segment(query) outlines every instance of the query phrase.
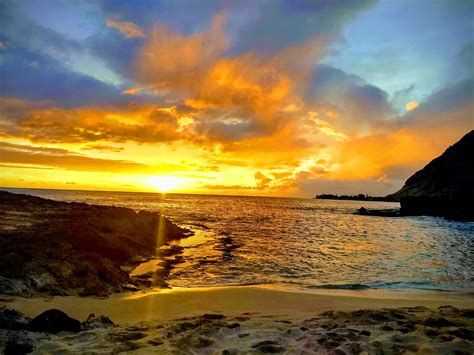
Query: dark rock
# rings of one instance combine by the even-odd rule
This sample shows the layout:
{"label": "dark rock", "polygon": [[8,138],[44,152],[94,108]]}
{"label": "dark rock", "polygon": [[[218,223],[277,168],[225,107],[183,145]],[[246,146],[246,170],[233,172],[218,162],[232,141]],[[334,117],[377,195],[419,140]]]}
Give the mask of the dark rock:
{"label": "dark rock", "polygon": [[10,339],[5,345],[4,352],[5,355],[20,355],[27,354],[33,351],[34,348],[32,342],[27,340],[14,339]]}
{"label": "dark rock", "polygon": [[438,340],[441,342],[448,342],[452,341],[455,337],[453,335],[447,334],[441,334],[441,335],[437,337],[437,341]]}
{"label": "dark rock", "polygon": [[17,330],[26,329],[27,326],[31,318],[26,317],[21,313],[13,309],[0,305],[0,329]]}
{"label": "dark rock", "polygon": [[456,326],[457,324],[452,322],[445,318],[441,317],[429,317],[423,320],[423,324],[427,326],[440,328],[441,327],[445,327]]}
{"label": "dark rock", "polygon": [[225,317],[224,315],[220,314],[203,314],[200,318],[207,320],[213,320],[224,319]]}
{"label": "dark rock", "polygon": [[158,346],[163,344],[164,343],[162,339],[158,338],[155,339],[149,340],[148,339],[147,343],[153,346]]}
{"label": "dark rock", "polygon": [[453,335],[459,338],[471,341],[472,340],[474,340],[474,331],[468,328],[458,328],[448,332],[448,334]]}
{"label": "dark rock", "polygon": [[269,345],[264,345],[257,348],[258,351],[262,353],[280,353],[284,351],[284,348],[280,346],[276,345],[268,344]]}
{"label": "dark rock", "polygon": [[371,332],[367,330],[362,330],[360,333],[360,335],[366,336],[370,336],[371,334]]}
{"label": "dark rock", "polygon": [[241,326],[240,325],[239,323],[231,323],[233,324],[229,324],[227,327],[231,329],[237,328]]}
{"label": "dark rock", "polygon": [[239,351],[236,349],[224,349],[221,353],[221,355],[234,355],[239,354]]}
{"label": "dark rock", "polygon": [[[0,214],[10,215],[9,221],[15,228],[0,228],[0,293],[25,296],[31,296],[37,294],[60,295],[106,296],[114,292],[119,292],[134,282],[120,266],[134,265],[137,256],[152,257],[157,248],[156,230],[161,229],[164,237],[159,241],[164,244],[175,239],[189,236],[192,232],[182,228],[156,213],[144,212],[137,213],[131,209],[126,208],[54,201],[37,197],[0,191]],[[173,248],[173,252],[177,253],[179,248]]]}
{"label": "dark rock", "polygon": [[88,330],[98,328],[102,328],[114,326],[114,323],[107,317],[103,315],[95,316],[92,312],[85,321],[81,323],[81,330]]}
{"label": "dark rock", "polygon": [[12,278],[21,278],[24,274],[24,268],[20,267],[25,264],[22,256],[15,253],[10,253],[6,254],[0,255],[0,275]]}
{"label": "dark rock", "polygon": [[253,344],[252,347],[254,348],[258,348],[262,346],[269,345],[277,345],[278,343],[274,341],[270,340],[264,340],[266,341],[261,341]]}
{"label": "dark rock", "polygon": [[64,331],[71,332],[79,332],[81,327],[81,323],[77,320],[70,317],[65,313],[59,310],[55,309],[51,309],[42,313],[30,321],[27,326],[28,330],[35,332],[44,332],[56,334],[56,333]]}
{"label": "dark rock", "polygon": [[374,216],[389,217],[399,217],[401,216],[400,211],[399,209],[370,209],[370,210],[363,207],[362,207],[357,210],[357,214],[362,215]]}
{"label": "dark rock", "polygon": [[366,215],[368,214],[368,210],[366,208],[362,207],[358,209],[357,212],[362,215]]}
{"label": "dark rock", "polygon": [[265,353],[279,353],[283,351],[285,349],[281,346],[279,346],[277,342],[269,340],[264,341],[258,342],[252,345],[252,348],[254,348],[260,352]]}
{"label": "dark rock", "polygon": [[474,318],[474,309],[469,309],[471,310],[464,310],[460,312],[460,316],[466,318]]}
{"label": "dark rock", "polygon": [[474,197],[474,130],[465,135],[462,139],[449,148],[440,156],[432,161],[421,170],[417,172],[408,179],[402,189],[388,197],[400,200],[402,215],[423,215],[440,216],[448,218],[474,221],[474,210],[471,205]]}
{"label": "dark rock", "polygon": [[426,330],[424,331],[427,336],[431,337],[435,337],[439,335],[439,331],[435,329],[431,328],[426,328],[428,329],[424,329]]}

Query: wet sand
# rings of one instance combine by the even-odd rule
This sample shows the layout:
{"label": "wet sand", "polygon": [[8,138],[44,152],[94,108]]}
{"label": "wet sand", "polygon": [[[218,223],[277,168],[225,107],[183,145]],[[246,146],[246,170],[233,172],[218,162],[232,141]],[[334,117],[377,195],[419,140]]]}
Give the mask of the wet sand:
{"label": "wet sand", "polygon": [[257,312],[261,314],[290,315],[297,318],[319,313],[329,310],[347,310],[407,307],[422,306],[432,308],[448,305],[460,308],[474,308],[474,295],[446,292],[369,290],[357,291],[335,290],[320,290],[312,292],[294,292],[267,286],[239,286],[237,287],[228,287],[162,290],[115,294],[105,299],[88,297],[64,296],[45,298],[9,298],[8,306],[16,309],[29,316],[34,316],[47,309],[57,308],[78,319],[84,319],[91,313],[107,315],[116,323],[130,323],[149,320],[171,319],[206,313],[238,314],[245,312]]}

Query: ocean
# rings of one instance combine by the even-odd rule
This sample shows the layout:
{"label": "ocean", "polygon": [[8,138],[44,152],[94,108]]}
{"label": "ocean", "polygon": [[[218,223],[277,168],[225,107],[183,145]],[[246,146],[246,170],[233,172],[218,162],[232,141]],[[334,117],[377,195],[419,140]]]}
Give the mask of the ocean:
{"label": "ocean", "polygon": [[128,207],[134,209],[160,212],[179,225],[195,230],[195,236],[176,242],[186,248],[166,281],[173,287],[201,287],[260,284],[271,285],[289,289],[367,289],[428,290],[474,292],[474,223],[451,221],[435,217],[383,217],[354,215],[355,211],[362,206],[369,208],[397,208],[398,203],[376,202],[319,200],[314,199],[173,194],[25,189],[7,189],[12,192],[29,194],[51,199]]}

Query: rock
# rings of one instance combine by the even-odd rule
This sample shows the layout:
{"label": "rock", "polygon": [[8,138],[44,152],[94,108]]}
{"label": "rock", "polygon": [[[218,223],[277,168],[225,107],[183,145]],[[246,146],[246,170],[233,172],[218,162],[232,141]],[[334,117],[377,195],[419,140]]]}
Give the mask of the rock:
{"label": "rock", "polygon": [[21,313],[13,309],[0,305],[0,329],[17,330],[26,329],[27,326],[30,320],[29,318],[25,316]]}
{"label": "rock", "polygon": [[366,215],[368,214],[368,210],[366,208],[362,207],[358,209],[357,212],[362,215]]}
{"label": "rock", "polygon": [[0,255],[0,275],[4,275],[8,277],[14,278],[18,278],[22,277],[24,273],[24,269],[21,267],[24,263],[23,257],[15,253],[10,253],[6,254]]}
{"label": "rock", "polygon": [[29,287],[26,285],[25,280],[9,278],[1,276],[0,277],[0,294],[15,295],[30,296],[31,294]]}
{"label": "rock", "polygon": [[[31,296],[39,294],[60,295],[106,296],[114,292],[120,292],[134,282],[123,268],[134,264],[138,255],[147,258],[154,256],[157,247],[156,230],[163,230],[163,238],[159,241],[164,244],[172,240],[189,236],[191,232],[176,225],[157,213],[145,212],[137,213],[131,209],[126,208],[54,201],[37,197],[0,191],[0,215],[11,216],[4,222],[0,223],[0,293],[12,295]],[[156,283],[159,283],[167,275],[162,275]],[[173,253],[178,251],[173,247]]]}
{"label": "rock", "polygon": [[266,341],[261,341],[254,344],[251,346],[254,348],[260,347],[266,345],[274,345],[278,344],[277,342],[270,340],[264,340]]}
{"label": "rock", "polygon": [[18,355],[27,354],[33,351],[34,347],[31,340],[19,333],[13,333],[6,343],[4,349],[4,355]]}
{"label": "rock", "polygon": [[447,327],[456,326],[457,324],[452,322],[447,319],[443,317],[429,317],[425,319],[424,319],[422,323],[427,326],[440,328],[441,327]]}
{"label": "rock", "polygon": [[51,309],[42,313],[36,317],[31,320],[28,324],[27,329],[34,332],[44,332],[56,334],[56,333],[64,331],[71,332],[79,332],[81,327],[81,323],[77,320],[70,317],[65,313],[59,310],[55,309]]}
{"label": "rock", "polygon": [[398,209],[370,209],[370,210],[363,207],[362,207],[357,210],[357,214],[362,215],[376,216],[387,217],[400,217],[400,210]]}
{"label": "rock", "polygon": [[474,318],[474,309],[472,309],[468,310],[470,309],[461,311],[460,316],[466,318]]}
{"label": "rock", "polygon": [[281,346],[279,346],[277,342],[269,340],[264,341],[258,342],[252,345],[252,348],[254,348],[260,352],[265,353],[279,353],[283,351],[285,349]]}
{"label": "rock", "polygon": [[264,345],[257,348],[258,351],[262,353],[280,353],[284,351],[285,350],[284,347],[276,345],[268,344],[269,345]]}
{"label": "rock", "polygon": [[474,330],[472,330],[468,328],[458,328],[448,332],[449,334],[457,337],[463,339],[471,341],[474,340]]}
{"label": "rock", "polygon": [[109,318],[103,315],[95,316],[92,312],[85,321],[81,323],[81,330],[88,330],[98,328],[103,328],[110,327],[115,325]]}
{"label": "rock", "polygon": [[471,205],[474,197],[474,130],[468,133],[459,141],[449,148],[440,156],[432,161],[422,169],[410,177],[399,191],[386,197],[394,198],[400,201],[402,215],[423,215],[440,216],[449,218],[474,221],[474,210]]}

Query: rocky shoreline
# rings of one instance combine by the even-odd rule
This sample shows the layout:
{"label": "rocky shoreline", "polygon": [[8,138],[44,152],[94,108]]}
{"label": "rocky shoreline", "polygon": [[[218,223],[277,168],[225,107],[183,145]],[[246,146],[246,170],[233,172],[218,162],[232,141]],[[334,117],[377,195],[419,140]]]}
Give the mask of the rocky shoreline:
{"label": "rocky shoreline", "polygon": [[[155,256],[160,252],[158,248],[170,241],[190,236],[192,232],[178,226],[160,214],[143,211],[137,213],[131,209],[126,208],[54,201],[37,197],[0,191],[0,214],[2,218],[0,224],[0,294],[23,296],[56,295],[108,296],[112,293],[144,286],[152,286],[149,279],[130,277],[128,270],[147,259]],[[166,273],[155,275],[155,284],[163,286]],[[181,251],[171,248],[167,253],[178,253]],[[163,268],[169,270],[171,266]]]}

